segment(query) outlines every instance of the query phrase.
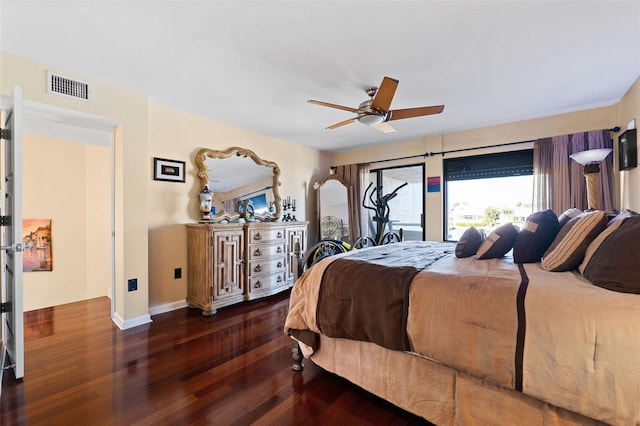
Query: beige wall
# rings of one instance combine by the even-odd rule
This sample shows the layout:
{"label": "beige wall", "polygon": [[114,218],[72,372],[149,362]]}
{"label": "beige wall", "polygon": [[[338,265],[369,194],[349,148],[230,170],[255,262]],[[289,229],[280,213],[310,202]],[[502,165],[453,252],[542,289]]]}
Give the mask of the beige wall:
{"label": "beige wall", "polygon": [[[148,318],[148,263],[147,182],[150,170],[148,148],[148,100],[146,96],[126,89],[82,76],[67,70],[59,69],[2,52],[0,56],[0,96],[10,96],[14,86],[22,86],[25,101],[90,115],[95,118],[107,118],[119,124],[114,133],[115,229],[115,318],[124,323]],[[90,83],[92,88],[92,101],[86,102],[46,93],[46,70],[52,70]],[[138,278],[138,292],[126,292],[126,282],[127,278]]]}
{"label": "beige wall", "polygon": [[52,219],[52,231],[53,272],[25,272],[24,277],[24,311],[108,295],[111,277],[110,234],[110,152],[109,147],[33,137],[25,137],[23,143],[23,214],[25,219]]}
{"label": "beige wall", "polygon": [[[24,100],[112,120],[119,123],[114,132],[114,154],[115,302],[115,316],[123,321],[135,321],[148,315],[149,308],[184,301],[186,294],[186,246],[184,224],[198,220],[197,195],[199,189],[196,184],[193,157],[199,148],[225,149],[234,145],[250,149],[263,158],[277,163],[281,170],[281,184],[279,191],[282,196],[290,195],[298,200],[298,220],[309,220],[315,217],[315,201],[308,209],[306,199],[316,200],[309,190],[314,182],[326,175],[330,165],[330,156],[294,143],[278,140],[148,102],[147,96],[80,75],[1,52],[0,95],[10,96],[14,85],[22,86]],[[90,83],[92,90],[92,101],[84,102],[46,93],[46,73],[49,69]],[[171,183],[152,180],[153,157],[186,160],[186,183]],[[138,278],[138,292],[126,292],[128,278]],[[179,267],[183,268],[182,279],[173,280],[173,270]],[[312,226],[310,239],[315,239]]]}
{"label": "beige wall", "polygon": [[[200,217],[198,197],[200,181],[196,176],[197,171],[193,161],[198,149],[205,148],[223,150],[235,146],[252,150],[262,159],[275,162],[281,169],[279,193],[282,197],[289,195],[299,201],[297,216],[300,220],[313,220],[315,213],[314,203],[307,202],[309,189],[313,182],[324,176],[324,171],[328,170],[330,156],[300,145],[279,140],[173,109],[162,105],[151,103],[149,107],[149,137],[152,142],[149,152],[149,163],[155,157],[186,161],[186,183],[177,183],[148,180],[148,197],[150,286],[149,303],[152,308],[183,301],[186,296],[186,274],[187,270],[186,231],[184,224],[197,221]],[[174,279],[174,268],[182,268],[182,279]]]}
{"label": "beige wall", "polygon": [[[442,164],[443,156],[437,155],[380,163],[374,161],[431,153],[523,141],[533,140],[538,138],[613,127],[619,123],[616,113],[616,105],[536,119],[522,121],[484,128],[427,137],[386,146],[334,154],[333,165],[372,162],[371,168],[392,166],[424,162],[426,176],[442,176],[443,170]],[[443,192],[435,193],[427,193],[425,198],[426,226],[426,240],[441,240],[443,233]],[[483,154],[493,152],[532,148],[532,143],[488,149],[477,149],[469,151],[446,154],[446,158]]]}

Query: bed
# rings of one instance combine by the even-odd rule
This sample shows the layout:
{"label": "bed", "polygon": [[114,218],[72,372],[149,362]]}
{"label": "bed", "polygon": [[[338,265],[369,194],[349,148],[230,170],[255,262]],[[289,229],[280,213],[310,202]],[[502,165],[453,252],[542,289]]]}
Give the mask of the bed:
{"label": "bed", "polygon": [[[600,212],[582,212],[564,221],[552,214],[557,225],[540,244],[541,220],[532,227],[534,214],[521,229],[504,226],[474,242],[473,256],[460,251],[473,237],[454,243],[411,241],[356,250],[323,259],[309,269],[294,283],[284,330],[295,342],[294,350],[321,367],[437,425],[464,424],[582,424],[640,425],[640,216],[628,215],[616,221]],[[486,257],[488,244],[495,254]],[[499,239],[504,247],[495,252]]]}

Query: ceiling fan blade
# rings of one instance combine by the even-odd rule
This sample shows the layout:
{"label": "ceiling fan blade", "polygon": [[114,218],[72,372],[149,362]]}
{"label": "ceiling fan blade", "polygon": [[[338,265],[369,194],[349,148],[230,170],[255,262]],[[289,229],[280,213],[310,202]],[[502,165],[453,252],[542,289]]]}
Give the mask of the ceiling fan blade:
{"label": "ceiling fan blade", "polygon": [[309,100],[306,102],[310,103],[337,109],[343,110],[355,113],[358,113],[358,109],[340,105],[325,102],[314,100]]}
{"label": "ceiling fan blade", "polygon": [[358,118],[356,117],[354,117],[340,122],[330,126],[326,127],[326,129],[335,129],[349,124],[353,122]]}
{"label": "ceiling fan blade", "polygon": [[397,129],[385,122],[381,122],[383,123],[374,124],[369,127],[375,128],[375,129],[387,134],[397,132]]}
{"label": "ceiling fan blade", "polygon": [[437,106],[433,106],[413,108],[402,109],[389,111],[390,116],[387,121],[390,121],[415,117],[437,114],[441,113],[444,109],[444,105],[439,105]]}
{"label": "ceiling fan blade", "polygon": [[390,106],[396,90],[399,81],[385,76],[374,98],[372,103],[372,107],[377,110],[385,112],[389,111]]}

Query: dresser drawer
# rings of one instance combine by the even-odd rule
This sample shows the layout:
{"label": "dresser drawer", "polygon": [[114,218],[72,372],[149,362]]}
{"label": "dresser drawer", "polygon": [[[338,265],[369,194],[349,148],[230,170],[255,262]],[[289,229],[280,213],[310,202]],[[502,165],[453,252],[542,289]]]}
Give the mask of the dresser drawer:
{"label": "dresser drawer", "polygon": [[285,228],[257,229],[253,229],[249,228],[249,236],[248,243],[250,244],[274,242],[279,242],[277,241],[285,242]]}
{"label": "dresser drawer", "polygon": [[285,269],[285,259],[283,255],[282,257],[260,260],[254,260],[249,262],[249,266],[248,273],[250,277],[263,274],[268,274],[276,272],[283,272]]}
{"label": "dresser drawer", "polygon": [[266,275],[262,275],[249,278],[249,284],[248,288],[249,292],[254,294],[254,296],[263,293],[273,293],[274,291],[278,291],[286,287],[285,276],[285,272],[283,271],[277,273]]}
{"label": "dresser drawer", "polygon": [[270,245],[262,244],[261,245],[255,244],[250,246],[249,251],[249,260],[260,260],[278,256],[282,257],[285,253],[285,246],[284,242],[276,244],[268,244]]}

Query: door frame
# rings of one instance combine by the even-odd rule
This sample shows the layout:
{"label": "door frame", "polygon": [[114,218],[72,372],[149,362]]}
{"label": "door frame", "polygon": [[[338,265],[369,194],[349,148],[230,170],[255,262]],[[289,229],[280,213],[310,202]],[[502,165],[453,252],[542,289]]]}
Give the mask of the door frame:
{"label": "door frame", "polygon": [[422,240],[425,240],[426,236],[426,223],[425,219],[426,215],[425,200],[425,196],[427,187],[426,180],[426,166],[424,162],[418,163],[411,163],[395,165],[387,167],[370,168],[370,175],[375,173],[376,177],[376,181],[375,185],[379,186],[382,185],[382,176],[385,171],[407,168],[417,167],[421,168],[422,198],[420,205],[421,207],[420,220],[420,226],[422,230]]}
{"label": "door frame", "polygon": [[[24,375],[24,327],[23,304],[23,272],[22,267],[23,251],[21,238],[22,232],[23,190],[22,153],[23,103],[22,87],[15,86],[4,114],[2,114],[2,127],[8,134],[1,138],[5,141],[2,148],[5,155],[2,162],[4,185],[3,189],[2,212],[8,220],[6,224],[2,224],[2,275],[0,279],[2,283],[2,302],[8,304],[2,314],[2,361],[0,365],[0,381],[5,367],[5,355],[10,356],[12,364],[7,369],[12,369],[15,379],[21,380]],[[0,382],[0,392],[2,386]]]}
{"label": "door frame", "polygon": [[[66,140],[82,143],[89,143],[101,145],[108,145],[110,149],[110,188],[110,224],[111,234],[110,239],[111,275],[110,284],[111,312],[110,316],[112,319],[115,312],[116,291],[115,278],[116,274],[115,253],[115,133],[117,128],[121,123],[115,119],[86,113],[78,111],[23,99],[22,105],[24,122],[22,128],[23,136],[36,136],[46,138]],[[10,106],[10,98],[0,95],[0,109],[7,110]]]}

